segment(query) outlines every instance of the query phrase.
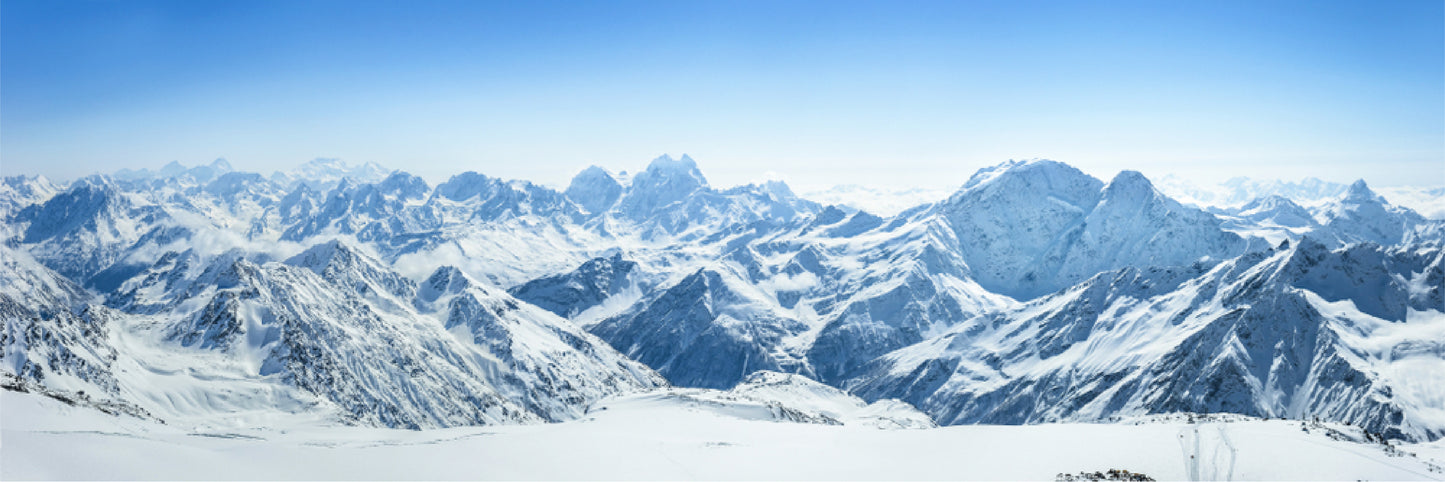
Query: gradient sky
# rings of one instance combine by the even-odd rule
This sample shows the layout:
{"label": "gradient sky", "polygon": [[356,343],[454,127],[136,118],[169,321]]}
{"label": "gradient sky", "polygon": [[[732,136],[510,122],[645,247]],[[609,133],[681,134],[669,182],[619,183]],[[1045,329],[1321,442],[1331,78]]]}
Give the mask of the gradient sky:
{"label": "gradient sky", "polygon": [[959,185],[976,169],[1012,158],[1051,157],[1107,179],[1122,168],[1215,181],[1230,177],[1364,179],[1377,186],[1445,184],[1445,1],[1338,2],[1245,1],[1051,2],[628,2],[104,1],[66,2],[7,0],[0,4],[0,172],[66,178],[124,167],[158,167],[173,159],[192,166],[223,156],[239,169],[270,173],[322,156],[401,168],[436,181],[463,170],[559,185],[588,164],[635,171],[661,153],[690,153],[717,187],[744,183],[774,172],[795,183],[942,187]]}

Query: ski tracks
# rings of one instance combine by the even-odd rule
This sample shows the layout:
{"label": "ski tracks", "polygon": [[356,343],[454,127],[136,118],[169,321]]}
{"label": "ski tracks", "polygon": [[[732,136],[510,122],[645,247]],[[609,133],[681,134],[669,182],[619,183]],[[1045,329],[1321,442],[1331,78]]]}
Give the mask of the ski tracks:
{"label": "ski tracks", "polygon": [[1191,481],[1208,480],[1233,480],[1237,455],[1237,450],[1229,436],[1227,423],[1191,424],[1180,431],[1178,437],[1186,475]]}

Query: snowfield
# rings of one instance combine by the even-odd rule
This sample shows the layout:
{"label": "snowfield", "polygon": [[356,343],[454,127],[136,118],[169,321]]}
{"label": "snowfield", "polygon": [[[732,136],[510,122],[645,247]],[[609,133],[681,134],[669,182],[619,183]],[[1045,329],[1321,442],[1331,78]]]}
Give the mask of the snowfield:
{"label": "snowfield", "polygon": [[1059,474],[1122,468],[1163,480],[1443,480],[1442,444],[1407,445],[1391,450],[1382,445],[1331,438],[1332,429],[1349,436],[1351,428],[1332,424],[1313,425],[1306,432],[1299,421],[1245,419],[1191,423],[1185,420],[1107,424],[972,425],[914,430],[777,421],[761,413],[649,393],[606,400],[579,421],[540,425],[477,427],[415,431],[350,427],[300,426],[265,429],[193,431],[66,405],[42,396],[5,391],[0,396],[0,479],[347,479],[676,480],[782,479],[803,480],[1052,480]]}

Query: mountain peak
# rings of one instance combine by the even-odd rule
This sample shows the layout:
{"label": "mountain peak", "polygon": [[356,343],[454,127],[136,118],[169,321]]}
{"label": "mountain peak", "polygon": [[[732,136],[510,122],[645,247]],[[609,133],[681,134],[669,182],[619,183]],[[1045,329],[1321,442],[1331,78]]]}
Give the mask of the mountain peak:
{"label": "mountain peak", "polygon": [[595,165],[587,168],[577,174],[572,180],[565,192],[567,198],[580,205],[590,213],[599,213],[605,211],[613,205],[620,196],[623,190],[622,185],[609,171]]}
{"label": "mountain peak", "polygon": [[983,168],[976,172],[965,184],[961,190],[966,190],[992,183],[998,180],[1013,177],[1038,178],[1044,179],[1051,178],[1088,176],[1072,166],[1065,163],[1046,159],[1029,159],[1025,160],[1010,160],[997,165]]}
{"label": "mountain peak", "polygon": [[659,208],[684,199],[693,193],[708,188],[708,183],[691,158],[685,155],[679,160],[675,160],[666,154],[651,162],[645,171],[634,176],[622,207],[632,217],[640,219],[650,216]]}
{"label": "mountain peak", "polygon": [[678,159],[674,159],[670,155],[664,154],[649,163],[648,167],[644,173],[666,173],[687,174],[699,180],[701,184],[706,185],[706,183],[698,169],[696,162],[689,156],[685,154]]}
{"label": "mountain peak", "polygon": [[319,274],[340,254],[344,259],[353,249],[341,240],[334,239],[316,244],[287,260],[286,264],[310,269]]}
{"label": "mountain peak", "polygon": [[1109,183],[1105,188],[1105,195],[1109,197],[1117,197],[1121,196],[1136,197],[1143,197],[1151,194],[1155,191],[1152,184],[1141,172],[1130,170],[1124,170],[1117,174]]}
{"label": "mountain peak", "polygon": [[1377,195],[1371,190],[1363,179],[1359,179],[1350,185],[1343,199],[1351,201],[1367,201],[1376,199]]}
{"label": "mountain peak", "polygon": [[452,295],[460,293],[470,287],[475,285],[461,270],[453,266],[440,266],[419,287],[417,294],[421,301],[432,302],[445,295]]}
{"label": "mountain peak", "polygon": [[421,178],[401,170],[397,170],[379,183],[378,187],[383,193],[396,195],[404,199],[418,199],[424,196],[430,189],[426,182]]}
{"label": "mountain peak", "polygon": [[164,166],[158,171],[159,177],[174,177],[184,173],[187,169],[186,167],[178,162],[174,160]]}
{"label": "mountain peak", "polygon": [[345,162],[338,158],[326,158],[318,157],[299,166],[302,168],[319,168],[344,169],[348,167]]}
{"label": "mountain peak", "polygon": [[790,199],[798,197],[784,181],[778,180],[768,180],[763,183],[761,187],[767,192],[776,196],[780,199]]}

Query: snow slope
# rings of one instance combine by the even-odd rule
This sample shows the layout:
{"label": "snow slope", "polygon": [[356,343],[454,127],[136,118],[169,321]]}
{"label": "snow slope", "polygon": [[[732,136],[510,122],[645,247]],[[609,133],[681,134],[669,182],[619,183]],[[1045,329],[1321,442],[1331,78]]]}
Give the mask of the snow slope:
{"label": "snow slope", "polygon": [[1214,267],[1128,269],[1101,274],[1074,287],[1017,308],[973,318],[939,336],[880,357],[862,374],[844,385],[866,398],[898,398],[911,402],[942,423],[1032,423],[1073,420],[1100,421],[1115,417],[1184,411],[1237,413],[1265,417],[1316,418],[1353,424],[1388,437],[1429,441],[1441,437],[1445,424],[1438,406],[1445,398],[1435,382],[1445,368],[1441,345],[1445,305],[1445,253],[1440,248],[1388,249],[1363,243],[1334,251],[1308,238],[1293,248],[1236,258]]}
{"label": "snow slope", "polygon": [[418,431],[353,428],[287,427],[283,429],[197,431],[112,416],[33,395],[3,391],[0,402],[0,479],[153,479],[630,480],[941,480],[1051,480],[1058,474],[1121,468],[1168,480],[1445,480],[1437,450],[1356,442],[1362,435],[1351,427],[1329,424],[1305,426],[1295,421],[1218,418],[1192,424],[1179,418],[1134,423],[1007,426],[974,425],[918,430],[880,430],[871,426],[798,423],[741,417],[678,399],[640,398],[612,400],[582,420],[550,425],[481,427]]}
{"label": "snow slope", "polygon": [[605,397],[675,385],[688,389],[735,390],[772,371],[816,394],[847,387],[869,400],[908,399],[943,424],[1088,421],[1183,410],[1342,420],[1397,439],[1428,440],[1445,434],[1439,358],[1440,267],[1445,225],[1391,204],[1360,183],[1313,204],[1278,196],[1205,212],[1170,197],[1137,172],[1125,171],[1106,182],[1054,161],[1010,162],[981,170],[951,196],[886,215],[808,201],[777,180],[729,188],[712,187],[693,158],[662,156],[633,176],[589,167],[565,191],[468,171],[434,186],[404,172],[322,160],[267,178],[217,165],[85,178],[61,187],[28,178],[8,178],[0,265],[5,375],[43,392],[136,408],[168,422],[207,427],[342,423],[413,428],[571,420]]}

